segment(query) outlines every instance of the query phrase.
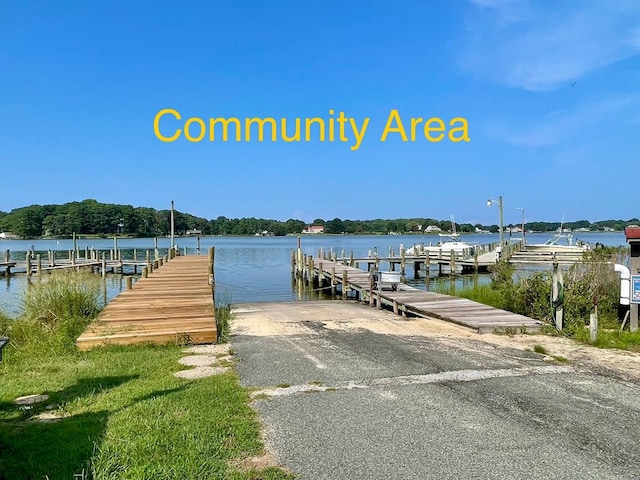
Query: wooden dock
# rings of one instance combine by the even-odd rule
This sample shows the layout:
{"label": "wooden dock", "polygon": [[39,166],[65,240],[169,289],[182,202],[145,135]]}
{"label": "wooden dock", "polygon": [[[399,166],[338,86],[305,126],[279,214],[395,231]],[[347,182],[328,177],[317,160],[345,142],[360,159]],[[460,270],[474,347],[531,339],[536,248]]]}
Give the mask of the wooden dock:
{"label": "wooden dock", "polygon": [[216,342],[216,329],[214,301],[213,249],[208,256],[179,256],[164,263],[145,278],[138,280],[130,290],[125,290],[108,304],[99,315],[96,321],[91,324],[77,340],[77,345],[80,350],[86,350],[103,345],[114,344],[124,345],[149,342],[160,344],[172,343],[199,344]]}
{"label": "wooden dock", "polygon": [[328,260],[318,260],[316,264],[313,259],[300,269],[296,269],[297,274],[315,288],[326,289],[335,292],[339,287],[343,299],[347,299],[350,291],[356,299],[380,309],[385,306],[392,309],[397,314],[411,314],[422,317],[438,318],[471,328],[480,333],[489,333],[494,331],[517,330],[536,330],[542,327],[543,323],[525,316],[492,307],[462,298],[425,291],[403,284],[399,285],[397,290],[383,290],[375,289],[372,273],[340,263]]}

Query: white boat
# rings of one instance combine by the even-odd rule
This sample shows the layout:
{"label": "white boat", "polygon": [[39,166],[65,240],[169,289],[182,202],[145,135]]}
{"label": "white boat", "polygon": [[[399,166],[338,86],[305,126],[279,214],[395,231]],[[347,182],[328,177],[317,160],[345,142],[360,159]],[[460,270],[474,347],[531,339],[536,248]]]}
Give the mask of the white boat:
{"label": "white boat", "polygon": [[414,245],[405,251],[406,255],[413,256],[418,256],[436,253],[449,254],[453,251],[457,254],[466,254],[470,256],[474,256],[477,245],[470,244],[460,240],[459,236],[456,232],[449,234],[438,234],[443,240],[439,241],[435,246],[431,244],[427,245],[423,243]]}
{"label": "white boat", "polygon": [[526,250],[538,250],[562,252],[582,252],[590,250],[590,244],[574,238],[571,233],[557,233],[544,243],[540,244],[526,244]]}

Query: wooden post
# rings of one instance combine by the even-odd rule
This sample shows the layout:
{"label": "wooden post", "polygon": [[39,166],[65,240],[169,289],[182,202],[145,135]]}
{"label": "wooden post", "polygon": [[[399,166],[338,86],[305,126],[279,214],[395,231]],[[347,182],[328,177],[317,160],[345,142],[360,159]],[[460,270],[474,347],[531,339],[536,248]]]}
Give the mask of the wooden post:
{"label": "wooden post", "polygon": [[562,331],[563,327],[563,316],[564,318],[563,309],[563,287],[562,272],[560,271],[558,261],[554,257],[552,276],[552,300],[554,320],[557,331]]}
{"label": "wooden post", "polygon": [[156,260],[159,258],[158,243],[158,238],[156,237],[154,237],[154,260]]}
{"label": "wooden post", "polygon": [[209,264],[208,262],[209,281],[209,285],[211,285],[213,290],[215,287],[215,247],[210,247],[209,249],[208,256]]}
{"label": "wooden post", "polygon": [[398,315],[399,314],[399,310],[398,303],[396,299],[393,299],[393,310],[394,314]]}
{"label": "wooden post", "polygon": [[5,262],[9,262],[10,260],[10,251],[8,248],[5,252]]}
{"label": "wooden post", "polygon": [[89,261],[89,248],[87,245],[85,248],[85,260]]}
{"label": "wooden post", "polygon": [[76,265],[76,252],[74,249],[71,253],[71,263],[72,265]]}
{"label": "wooden post", "polygon": [[101,265],[101,272],[102,278],[105,278],[106,276],[106,256],[105,252],[102,252]]}
{"label": "wooden post", "polygon": [[31,252],[27,252],[26,257],[26,272],[28,277],[30,277],[32,275],[31,268],[32,268],[31,261]]}
{"label": "wooden post", "polygon": [[78,246],[77,241],[77,237],[75,232],[73,232],[72,235],[72,239],[73,251],[76,252],[77,252]]}
{"label": "wooden post", "polygon": [[351,250],[350,253],[350,258],[349,265],[353,267],[354,265],[354,257],[353,250]]}
{"label": "wooden post", "polygon": [[150,251],[148,250],[146,250],[146,253],[145,260],[148,265],[150,262]]}
{"label": "wooden post", "polygon": [[347,270],[343,270],[342,279],[342,299],[345,300],[347,299],[348,283],[348,272]]}
{"label": "wooden post", "polygon": [[133,250],[133,261],[136,262],[137,260],[137,250],[135,247]]}
{"label": "wooden post", "polygon": [[333,265],[331,268],[331,293],[334,298],[336,294],[336,283],[335,268]]}
{"label": "wooden post", "polygon": [[201,251],[201,246],[200,242],[201,240],[200,235],[197,235],[197,239],[196,254],[199,255]]}
{"label": "wooden post", "polygon": [[142,277],[144,278],[148,278],[148,267],[146,266],[142,268]]}
{"label": "wooden post", "polygon": [[477,248],[475,249],[474,250],[474,270],[477,274],[478,270],[478,252]]}
{"label": "wooden post", "polygon": [[590,332],[590,343],[594,343],[597,341],[598,331],[598,324],[597,305],[595,308],[595,313],[591,313],[590,316],[590,324],[589,328]]}
{"label": "wooden post", "polygon": [[406,256],[404,246],[402,246],[400,250],[401,260],[401,275],[404,280],[405,274],[406,260]]}
{"label": "wooden post", "polygon": [[158,260],[159,264],[159,266],[162,266],[164,262],[164,257],[163,257]]}
{"label": "wooden post", "polygon": [[114,261],[114,250],[112,249],[110,249],[110,261]]}
{"label": "wooden post", "polygon": [[132,278],[131,276],[127,276],[126,279],[125,284],[126,282],[126,288],[127,290],[131,290],[132,288]]}
{"label": "wooden post", "polygon": [[369,278],[369,306],[373,307],[374,305],[374,295],[373,297],[374,291],[374,275],[370,273]]}
{"label": "wooden post", "polygon": [[296,252],[297,251],[293,250],[291,252],[291,273],[294,274],[295,274],[296,262]]}
{"label": "wooden post", "polygon": [[456,263],[456,254],[454,250],[451,250],[450,253],[450,275],[455,275]]}
{"label": "wooden post", "polygon": [[114,235],[114,252],[117,252],[118,250],[118,242],[117,235]]}
{"label": "wooden post", "polygon": [[53,256],[53,252],[52,250],[48,250],[48,263],[50,267],[54,266]]}
{"label": "wooden post", "polygon": [[37,276],[40,277],[41,275],[42,269],[41,254],[38,253],[36,257],[37,259],[37,264],[36,269],[37,267],[36,273],[37,271]]}

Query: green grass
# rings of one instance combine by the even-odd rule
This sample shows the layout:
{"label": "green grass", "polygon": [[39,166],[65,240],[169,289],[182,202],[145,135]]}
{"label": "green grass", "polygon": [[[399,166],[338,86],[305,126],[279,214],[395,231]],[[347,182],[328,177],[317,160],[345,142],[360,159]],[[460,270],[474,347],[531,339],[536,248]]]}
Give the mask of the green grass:
{"label": "green grass", "polygon": [[[13,320],[0,312],[0,334],[8,334],[12,342],[4,349],[4,360],[0,364],[0,479],[71,479],[75,478],[116,479],[196,479],[277,480],[294,478],[291,474],[274,467],[250,471],[239,468],[240,460],[264,453],[257,414],[249,405],[248,391],[241,387],[234,372],[193,381],[178,379],[172,374],[183,368],[177,361],[183,354],[179,346],[156,347],[151,345],[103,348],[88,352],[77,352],[73,343],[100,306],[95,301],[98,296],[91,283],[95,277],[85,278],[77,274],[61,274],[32,286],[23,299],[24,315]],[[21,409],[13,403],[18,396],[46,393],[48,400],[29,409]]]}
{"label": "green grass", "polygon": [[[176,362],[182,356],[180,347],[139,346],[135,347],[115,347],[83,353],[73,353],[29,359],[8,354],[0,365],[0,471],[4,480],[33,478],[68,479],[83,471],[92,473],[87,478],[106,479],[213,479],[226,478],[249,479],[266,478],[279,479],[292,478],[289,474],[274,468],[262,473],[241,471],[233,465],[243,458],[263,453],[255,411],[249,405],[248,392],[240,386],[234,373],[191,381],[175,378],[172,373],[183,368]],[[19,410],[12,402],[19,395],[46,393],[51,399],[43,405],[28,411]],[[43,413],[58,415],[56,420],[39,421],[36,416]]]}
{"label": "green grass", "polygon": [[[633,333],[626,331],[622,332],[617,328],[599,328],[596,342],[592,345],[602,348],[613,348],[638,352],[640,352],[640,332],[633,332]],[[590,337],[589,330],[587,327],[575,331],[574,336],[577,339],[585,343],[590,343]]]}
{"label": "green grass", "polygon": [[492,288],[491,285],[485,284],[461,289],[453,289],[447,285],[439,285],[436,289],[436,293],[440,293],[465,298],[498,308],[503,308],[504,300],[502,294],[498,291]]}
{"label": "green grass", "polygon": [[536,353],[547,355],[548,355],[548,351],[547,350],[543,345],[537,344],[535,346],[534,344],[533,351]]}

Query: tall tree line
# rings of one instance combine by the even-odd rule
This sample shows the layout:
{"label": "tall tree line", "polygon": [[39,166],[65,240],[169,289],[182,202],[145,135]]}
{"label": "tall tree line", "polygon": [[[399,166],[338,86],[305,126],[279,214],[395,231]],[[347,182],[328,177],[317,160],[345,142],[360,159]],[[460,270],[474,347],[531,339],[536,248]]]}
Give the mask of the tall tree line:
{"label": "tall tree line", "polygon": [[[117,234],[146,237],[168,235],[170,230],[170,211],[126,205],[100,203],[91,198],[80,202],[72,202],[61,205],[33,205],[12,210],[8,213],[0,212],[0,231],[10,232],[22,238],[33,238],[43,236],[61,237],[70,236],[74,233],[85,235],[112,235]],[[222,216],[210,220],[177,211],[174,216],[175,232],[182,235],[190,231],[198,231],[205,235],[251,235],[267,233],[275,235],[300,234],[307,224],[294,218],[284,221],[253,218],[230,219]],[[435,226],[444,231],[452,231],[452,221],[426,218],[347,220],[336,218],[331,220],[315,219],[311,224],[324,226],[325,233],[334,234],[404,233],[420,233],[429,226]],[[586,220],[564,223],[562,227],[571,229],[586,228],[602,231],[605,227],[620,230],[630,224],[640,224],[640,220],[635,218],[628,220],[606,220],[593,223]],[[560,222],[533,222],[524,224],[527,230],[544,231],[554,231],[560,227]],[[498,232],[498,226],[462,223],[455,226],[458,232],[474,232],[476,228]]]}

